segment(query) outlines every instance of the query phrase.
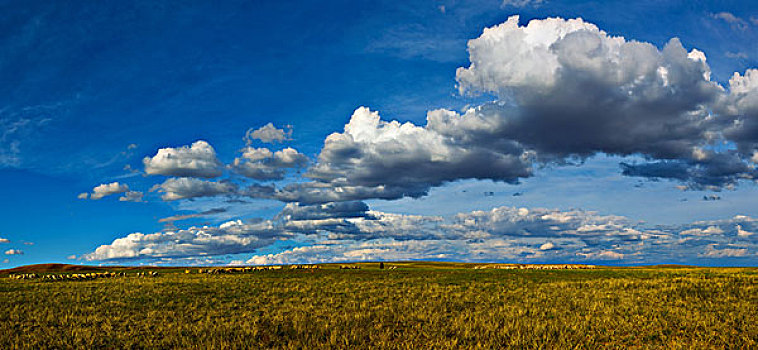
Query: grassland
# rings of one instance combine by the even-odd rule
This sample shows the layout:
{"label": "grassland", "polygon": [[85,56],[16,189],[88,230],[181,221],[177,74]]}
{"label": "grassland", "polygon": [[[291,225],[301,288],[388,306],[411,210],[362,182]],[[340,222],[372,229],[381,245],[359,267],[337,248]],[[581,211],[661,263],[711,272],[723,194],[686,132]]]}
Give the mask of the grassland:
{"label": "grassland", "polygon": [[311,271],[297,270],[267,271],[244,274],[184,274],[182,270],[162,270],[157,278],[126,277],[85,281],[42,282],[0,278],[0,349],[89,348],[265,348],[304,349],[327,348],[428,349],[460,348],[465,349],[515,348],[580,349],[617,348],[758,348],[758,270],[735,268],[601,268],[593,270],[476,270],[462,264],[406,264],[395,270],[378,270],[375,263],[358,270],[340,270],[334,267]]}

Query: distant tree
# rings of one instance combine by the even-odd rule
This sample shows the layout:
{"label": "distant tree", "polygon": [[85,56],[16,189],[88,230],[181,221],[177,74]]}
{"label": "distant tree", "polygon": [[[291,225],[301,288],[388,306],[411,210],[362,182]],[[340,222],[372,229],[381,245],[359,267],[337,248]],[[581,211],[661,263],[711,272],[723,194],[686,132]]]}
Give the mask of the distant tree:
{"label": "distant tree", "polygon": [[380,269],[384,269],[384,263],[382,262],[380,262],[379,267]]}

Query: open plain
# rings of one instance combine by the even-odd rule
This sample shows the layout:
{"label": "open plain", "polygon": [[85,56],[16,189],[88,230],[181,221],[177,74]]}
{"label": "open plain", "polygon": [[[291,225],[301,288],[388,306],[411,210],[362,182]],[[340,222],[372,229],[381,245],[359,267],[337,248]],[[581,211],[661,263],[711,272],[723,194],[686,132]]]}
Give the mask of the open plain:
{"label": "open plain", "polygon": [[[375,263],[340,265],[321,265],[317,268],[254,270],[197,269],[95,268],[66,266],[30,267],[0,273],[0,349],[87,348],[269,348],[280,349],[358,348],[404,349],[419,348],[700,348],[756,348],[758,343],[758,269],[748,268],[663,267],[570,269],[481,268],[498,266],[448,263],[387,263],[383,270]],[[107,273],[117,276],[76,280],[53,280],[42,275]],[[33,272],[38,277],[30,279],[7,278]]]}

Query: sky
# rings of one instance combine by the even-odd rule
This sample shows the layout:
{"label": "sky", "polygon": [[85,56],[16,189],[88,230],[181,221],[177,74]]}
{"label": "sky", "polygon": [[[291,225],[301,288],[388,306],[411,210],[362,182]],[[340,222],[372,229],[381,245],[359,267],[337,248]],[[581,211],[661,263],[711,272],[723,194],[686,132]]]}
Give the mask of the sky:
{"label": "sky", "polygon": [[479,1],[332,1],[116,2],[0,1],[0,269],[35,263],[145,265],[224,265],[416,260],[522,263],[580,263],[609,265],[676,264],[758,266],[758,45],[758,5],[744,1],[636,1],[483,0]]}

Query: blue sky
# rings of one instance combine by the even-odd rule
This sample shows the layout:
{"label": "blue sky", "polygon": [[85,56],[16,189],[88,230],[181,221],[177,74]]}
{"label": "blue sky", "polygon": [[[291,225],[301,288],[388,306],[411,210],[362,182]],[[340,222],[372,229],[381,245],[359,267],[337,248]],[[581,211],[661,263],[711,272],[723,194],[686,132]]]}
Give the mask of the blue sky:
{"label": "blue sky", "polygon": [[[580,262],[610,264],[679,263],[718,265],[757,265],[756,167],[758,136],[758,64],[758,6],[743,1],[505,1],[362,2],[358,1],[308,2],[98,2],[78,4],[36,1],[0,1],[0,239],[0,268],[43,262],[126,264],[284,263],[408,259],[523,262]],[[539,40],[558,35],[547,47]]]}

